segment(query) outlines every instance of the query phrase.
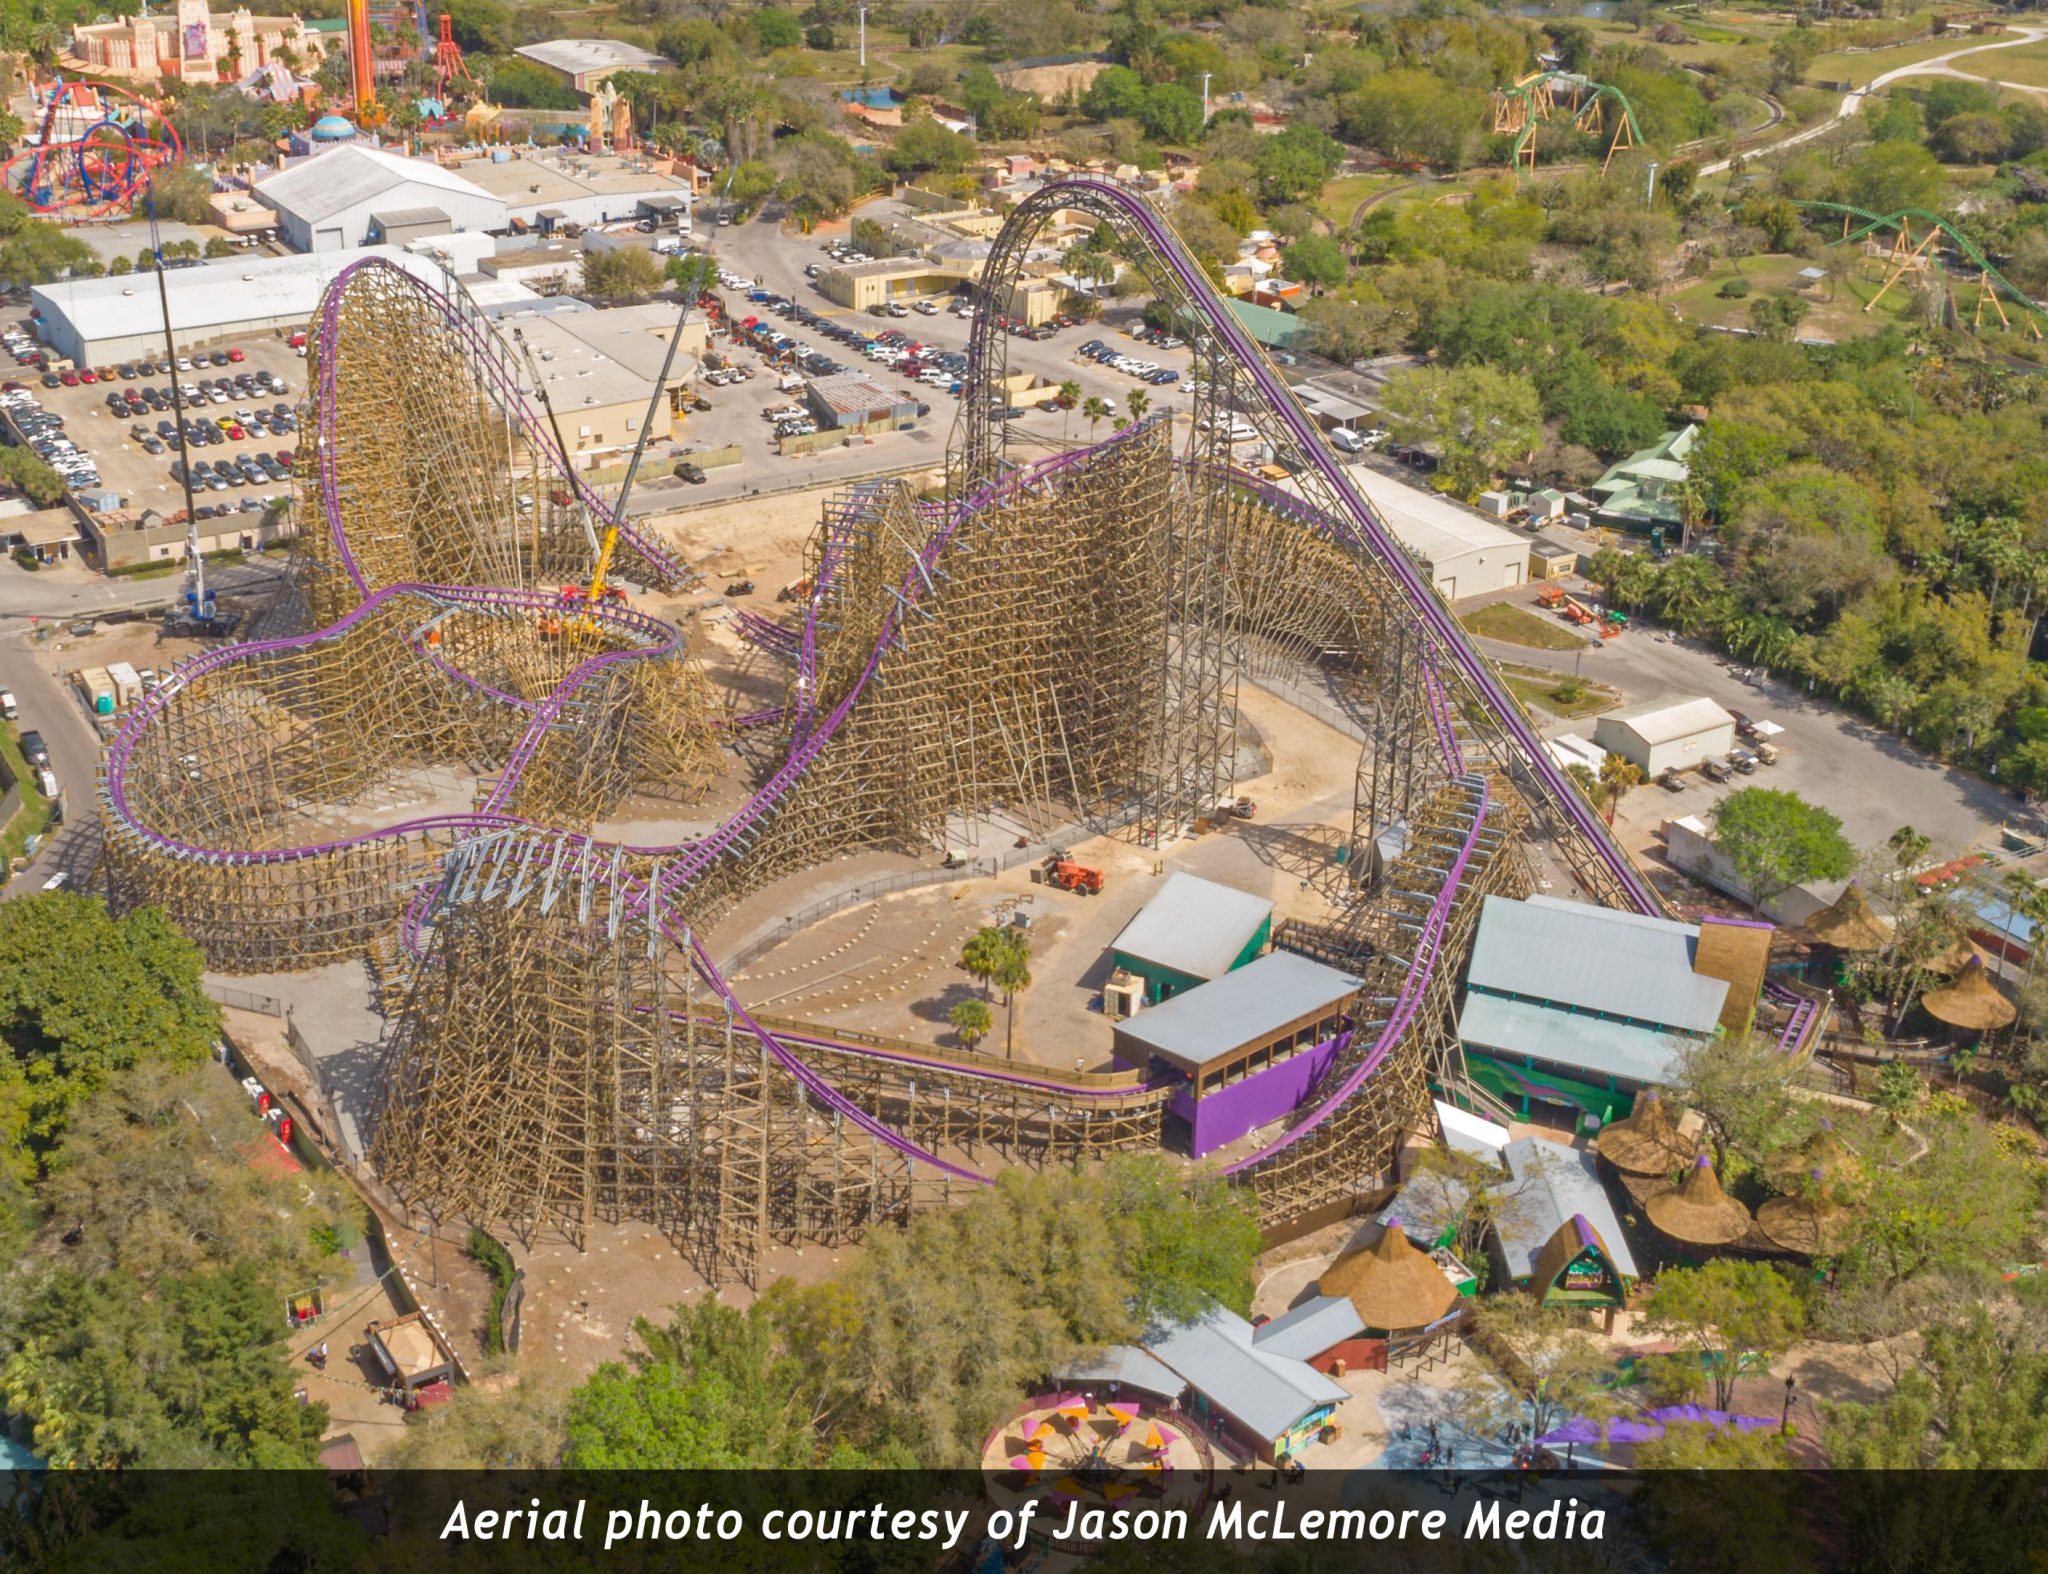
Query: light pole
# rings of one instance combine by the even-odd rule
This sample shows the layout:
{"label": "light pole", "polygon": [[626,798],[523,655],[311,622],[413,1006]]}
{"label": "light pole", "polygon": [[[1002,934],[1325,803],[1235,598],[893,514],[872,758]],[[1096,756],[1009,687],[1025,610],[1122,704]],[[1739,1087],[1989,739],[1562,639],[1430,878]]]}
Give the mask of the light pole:
{"label": "light pole", "polygon": [[1656,177],[1659,166],[1657,161],[1651,160],[1648,165],[1648,175],[1646,197],[1646,208],[1654,205]]}
{"label": "light pole", "polygon": [[1210,84],[1213,73],[1205,70],[1202,74],[1202,124],[1206,126],[1210,111]]}
{"label": "light pole", "polygon": [[869,8],[865,5],[860,5],[858,9],[859,49],[859,62],[861,69],[865,72],[867,65],[865,33],[865,19]]}

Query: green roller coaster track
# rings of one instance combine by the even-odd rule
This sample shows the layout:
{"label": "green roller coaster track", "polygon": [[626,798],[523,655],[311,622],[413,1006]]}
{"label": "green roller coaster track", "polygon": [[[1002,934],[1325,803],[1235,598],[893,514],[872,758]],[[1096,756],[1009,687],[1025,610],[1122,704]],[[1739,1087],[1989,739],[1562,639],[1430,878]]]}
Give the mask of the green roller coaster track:
{"label": "green roller coaster track", "polygon": [[1794,200],[1793,205],[1800,210],[1840,217],[1844,222],[1843,242],[1853,242],[1881,230],[1909,236],[1917,229],[1922,235],[1940,233],[1980,272],[1984,280],[2005,299],[2022,310],[2037,336],[2043,336],[2043,327],[2048,324],[2048,309],[2006,278],[1971,241],[1944,218],[1921,209],[1905,209],[1889,214],[1880,214],[1848,204],[1813,200]]}
{"label": "green roller coaster track", "polygon": [[1620,89],[1576,73],[1558,70],[1541,71],[1498,91],[1496,105],[1496,131],[1517,131],[1511,162],[1515,168],[1534,167],[1533,141],[1538,127],[1558,114],[1558,90],[1563,88],[1571,100],[1567,114],[1580,129],[1590,129],[1584,118],[1605,100],[1611,100],[1622,117],[1607,152],[1608,160],[1620,148],[1639,146],[1643,141],[1632,103]]}

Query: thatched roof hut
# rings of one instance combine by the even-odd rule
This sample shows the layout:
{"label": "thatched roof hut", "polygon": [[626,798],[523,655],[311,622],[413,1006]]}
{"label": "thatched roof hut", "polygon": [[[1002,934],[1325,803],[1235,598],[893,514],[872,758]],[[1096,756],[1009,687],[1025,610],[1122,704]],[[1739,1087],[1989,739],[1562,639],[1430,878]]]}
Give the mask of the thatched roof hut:
{"label": "thatched roof hut", "polygon": [[1602,1129],[1597,1140],[1599,1155],[1623,1173],[1642,1175],[1669,1175],[1689,1165],[1696,1152],[1696,1145],[1680,1133],[1678,1114],[1671,1104],[1654,1090],[1647,1090],[1638,1097],[1629,1116]]}
{"label": "thatched roof hut", "polygon": [[1921,1002],[1931,1015],[1946,1024],[1968,1032],[1984,1033],[2008,1026],[2016,1019],[2016,1008],[1994,985],[1982,961],[1973,957],[1965,966],[1952,984],[1924,993]]}
{"label": "thatched roof hut", "polygon": [[1776,1189],[1787,1194],[1828,1196],[1842,1184],[1861,1177],[1862,1162],[1836,1135],[1831,1126],[1825,1123],[1798,1146],[1772,1156],[1764,1166],[1766,1176]]}
{"label": "thatched roof hut", "polygon": [[1390,1333],[1424,1327],[1448,1313],[1459,1299],[1458,1292],[1432,1258],[1417,1250],[1396,1220],[1384,1226],[1380,1239],[1371,1247],[1344,1255],[1321,1276],[1318,1287],[1320,1295],[1348,1297],[1367,1329]]}
{"label": "thatched roof hut", "polygon": [[1787,1252],[1805,1256],[1831,1255],[1845,1244],[1850,1214],[1845,1210],[1809,1194],[1775,1197],[1761,1206],[1756,1217],[1758,1226],[1772,1244]]}
{"label": "thatched roof hut", "polygon": [[1860,885],[1851,882],[1834,903],[1813,916],[1803,928],[1807,939],[1842,952],[1860,953],[1880,950],[1891,940],[1890,932],[1873,911]]}
{"label": "thatched roof hut", "polygon": [[1747,1234],[1752,1221],[1748,1210],[1721,1190],[1709,1156],[1702,1154],[1681,1185],[1649,1199],[1645,1210],[1658,1230],[1680,1244],[1708,1247],[1727,1245]]}

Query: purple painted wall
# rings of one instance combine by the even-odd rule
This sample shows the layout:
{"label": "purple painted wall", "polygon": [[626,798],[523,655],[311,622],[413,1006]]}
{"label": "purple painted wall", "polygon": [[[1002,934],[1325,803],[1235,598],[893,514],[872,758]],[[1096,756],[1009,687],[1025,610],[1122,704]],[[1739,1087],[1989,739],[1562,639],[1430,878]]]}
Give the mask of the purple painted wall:
{"label": "purple painted wall", "polygon": [[1169,1107],[1173,1113],[1189,1121],[1192,1131],[1192,1153],[1197,1159],[1299,1108],[1326,1072],[1349,1035],[1338,1035],[1198,1101],[1189,1087],[1175,1093]]}

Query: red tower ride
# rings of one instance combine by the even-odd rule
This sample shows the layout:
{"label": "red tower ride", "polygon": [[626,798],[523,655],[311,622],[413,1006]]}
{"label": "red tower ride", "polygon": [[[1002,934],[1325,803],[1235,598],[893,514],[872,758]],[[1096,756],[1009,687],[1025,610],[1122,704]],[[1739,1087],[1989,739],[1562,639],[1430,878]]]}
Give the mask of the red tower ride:
{"label": "red tower ride", "polygon": [[435,55],[437,80],[436,95],[445,107],[450,101],[451,86],[458,79],[467,84],[470,92],[474,94],[476,86],[459,47],[452,36],[452,16],[444,11],[439,16],[439,34]]}

